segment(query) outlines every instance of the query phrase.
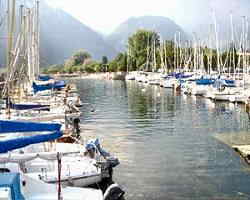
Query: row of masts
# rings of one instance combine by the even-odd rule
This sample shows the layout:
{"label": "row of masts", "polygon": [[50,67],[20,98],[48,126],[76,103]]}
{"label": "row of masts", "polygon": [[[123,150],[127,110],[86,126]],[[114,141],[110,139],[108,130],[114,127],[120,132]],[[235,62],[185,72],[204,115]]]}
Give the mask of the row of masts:
{"label": "row of masts", "polygon": [[[219,27],[217,23],[214,11],[212,17],[214,23],[209,26],[208,38],[201,40],[194,32],[191,40],[187,40],[183,41],[181,38],[181,32],[176,32],[174,36],[174,40],[172,41],[161,40],[160,45],[155,44],[158,37],[148,38],[146,62],[144,69],[146,71],[155,71],[160,68],[164,72],[171,70],[172,71],[203,71],[209,74],[215,71],[221,74],[226,72],[235,74],[240,71],[243,73],[249,73],[250,60],[248,51],[249,45],[248,37],[249,31],[249,26],[247,18],[244,16],[242,17],[241,32],[240,36],[236,38],[235,29],[233,21],[233,16],[230,12],[230,24],[231,28],[227,31],[230,35],[230,39],[226,39],[219,31]],[[167,53],[167,45],[173,45],[173,56],[171,59]],[[129,70],[130,62],[130,47],[128,46],[127,72]],[[156,63],[156,53],[159,52],[160,62]],[[207,66],[205,70],[205,58]]]}
{"label": "row of masts", "polygon": [[[39,1],[36,1],[35,6],[31,8],[28,8],[21,4],[18,15],[17,14],[17,7],[16,0],[8,0],[7,7],[7,46],[6,59],[7,75],[5,87],[3,91],[4,96],[9,96],[11,89],[17,85],[19,86],[25,84],[31,85],[32,83],[39,74],[39,64],[40,66],[39,57],[39,45],[40,47],[39,38]],[[19,20],[17,20],[17,15],[19,18]]]}

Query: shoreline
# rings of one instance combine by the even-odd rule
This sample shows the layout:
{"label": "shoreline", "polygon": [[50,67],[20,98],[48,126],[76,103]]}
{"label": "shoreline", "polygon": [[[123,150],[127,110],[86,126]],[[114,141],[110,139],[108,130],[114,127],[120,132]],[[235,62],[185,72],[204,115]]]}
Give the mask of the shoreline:
{"label": "shoreline", "polygon": [[93,79],[111,80],[125,80],[126,72],[103,72],[99,73],[83,73],[77,74],[79,73],[69,74],[48,74],[55,77],[55,78],[59,78],[76,79],[86,78]]}

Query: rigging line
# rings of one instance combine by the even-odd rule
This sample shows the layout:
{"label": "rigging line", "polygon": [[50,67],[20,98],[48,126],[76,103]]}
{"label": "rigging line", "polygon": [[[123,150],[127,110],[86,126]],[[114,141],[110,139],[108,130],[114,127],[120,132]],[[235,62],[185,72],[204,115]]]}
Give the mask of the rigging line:
{"label": "rigging line", "polygon": [[[6,14],[2,16],[4,17],[0,17],[0,28],[2,26],[7,16],[7,13],[4,13]],[[1,11],[1,7],[0,9]]]}
{"label": "rigging line", "polygon": [[[0,28],[1,26],[2,25],[4,21],[7,16],[7,10],[5,11],[4,12],[5,8],[2,0],[0,0],[0,24]],[[3,14],[1,14],[1,13],[5,13]]]}

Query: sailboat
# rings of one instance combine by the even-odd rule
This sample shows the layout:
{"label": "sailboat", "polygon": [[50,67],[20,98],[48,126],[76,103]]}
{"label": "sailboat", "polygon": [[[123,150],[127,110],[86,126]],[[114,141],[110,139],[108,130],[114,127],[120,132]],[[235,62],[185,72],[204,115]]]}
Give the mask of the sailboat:
{"label": "sailboat", "polygon": [[128,47],[127,56],[127,73],[125,77],[125,80],[135,80],[135,73],[131,72],[129,68],[130,68],[131,61],[130,63],[131,59],[131,52],[130,47]]}
{"label": "sailboat", "polygon": [[[102,200],[109,199],[115,189],[117,195],[123,195],[124,193],[117,184],[111,185],[104,195],[101,190],[86,188],[66,187],[62,187],[61,176],[62,178],[62,168],[63,164],[62,160],[63,154],[58,152],[54,153],[43,153],[30,155],[23,152],[19,153],[19,157],[11,157],[9,152],[20,150],[28,146],[56,139],[62,136],[59,124],[46,124],[11,121],[1,121],[0,126],[1,124],[0,134],[5,136],[0,139],[0,163],[3,165],[0,169],[0,197],[5,200],[11,200],[16,199],[20,200],[24,199],[29,200],[43,199],[54,200],[61,199],[72,200],[85,199]],[[38,157],[45,160],[57,160],[57,174],[58,180],[57,184],[50,184],[43,181],[42,178],[35,178],[29,175],[29,173],[25,172],[24,162],[36,159]],[[22,137],[16,137],[11,134],[23,132],[26,135]],[[39,132],[39,134],[31,135],[32,131]],[[45,132],[53,132],[51,133],[44,133]]]}
{"label": "sailboat", "polygon": [[[61,153],[61,160],[62,164],[61,173],[61,181],[63,185],[67,185],[81,187],[100,182],[105,177],[113,175],[111,174],[106,175],[110,170],[112,168],[119,164],[119,161],[113,157],[102,148],[99,141],[97,139],[88,143],[84,146],[80,144],[73,144],[61,142],[51,143],[53,142],[33,145],[31,145],[22,150],[22,155],[18,152],[13,152],[6,154],[0,156],[0,161],[3,160],[10,163],[22,163],[22,171],[27,175],[36,179],[42,180],[47,183],[54,183],[58,182],[57,172],[56,171],[58,167],[56,160],[57,151]],[[51,130],[51,126],[57,127],[54,129],[58,131],[62,128],[60,124],[43,123],[12,121],[0,121],[1,127],[5,126],[22,127],[22,129],[11,129],[12,132],[28,132],[47,131]],[[94,151],[90,154],[94,156],[84,156],[84,152],[89,152]],[[6,165],[10,170],[14,166],[10,165]],[[23,137],[21,133],[19,137]]]}

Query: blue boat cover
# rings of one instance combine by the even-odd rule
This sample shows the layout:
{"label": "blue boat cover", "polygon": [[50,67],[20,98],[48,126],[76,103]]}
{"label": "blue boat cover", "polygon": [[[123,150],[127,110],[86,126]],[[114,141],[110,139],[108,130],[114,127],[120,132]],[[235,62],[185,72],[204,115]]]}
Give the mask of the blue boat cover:
{"label": "blue boat cover", "polygon": [[168,76],[172,77],[175,76],[176,76],[177,73],[175,72],[170,73]]}
{"label": "blue boat cover", "polygon": [[39,81],[47,81],[53,79],[51,76],[45,75],[39,75],[38,78]]}
{"label": "blue boat cover", "polygon": [[11,192],[11,194],[12,200],[24,200],[24,198],[22,194],[21,195],[20,180],[20,175],[17,173],[0,173],[0,188],[6,187],[10,188]]}
{"label": "blue boat cover", "polygon": [[183,79],[192,77],[192,75],[186,75],[183,73],[178,73],[176,74],[175,75],[176,80],[177,79],[181,79],[182,78]]}
{"label": "blue boat cover", "polygon": [[50,105],[46,105],[34,104],[15,104],[10,101],[9,105],[7,100],[6,103],[7,101],[6,106],[10,105],[8,106],[12,109],[19,110],[29,110],[44,111],[50,111]]}
{"label": "blue boat cover", "polygon": [[174,78],[178,79],[182,78],[183,79],[192,77],[192,75],[186,75],[183,73],[179,73],[173,72],[171,73],[167,76],[172,77],[176,77]]}
{"label": "blue boat cover", "polygon": [[29,122],[16,121],[4,120],[0,120],[0,135],[1,133],[5,133],[24,132],[33,132],[40,131],[38,132],[45,131],[59,131],[61,127],[61,124],[51,123],[47,123]]}
{"label": "blue boat cover", "polygon": [[235,87],[236,85],[235,81],[233,80],[225,80],[226,85],[224,86],[231,87]]}
{"label": "blue boat cover", "polygon": [[199,85],[210,85],[214,84],[215,80],[213,79],[198,79],[200,80],[196,80],[196,84]]}
{"label": "blue boat cover", "polygon": [[227,87],[235,87],[236,85],[235,86],[235,81],[233,80],[217,79],[214,84],[213,86],[217,88],[224,87],[222,86]]}
{"label": "blue boat cover", "polygon": [[33,83],[32,88],[33,86],[34,93],[36,93],[40,91],[55,89],[60,89],[65,87],[66,85],[65,81],[61,80],[63,81],[57,81],[54,83],[52,83],[44,85],[39,85],[34,82]]}
{"label": "blue boat cover", "polygon": [[55,132],[48,134],[43,134],[31,136],[21,137],[18,138],[1,141],[0,142],[0,153],[6,153],[9,151],[25,147],[29,145],[34,144],[40,143],[52,140],[54,140],[62,136],[64,134],[60,131],[55,131]]}

